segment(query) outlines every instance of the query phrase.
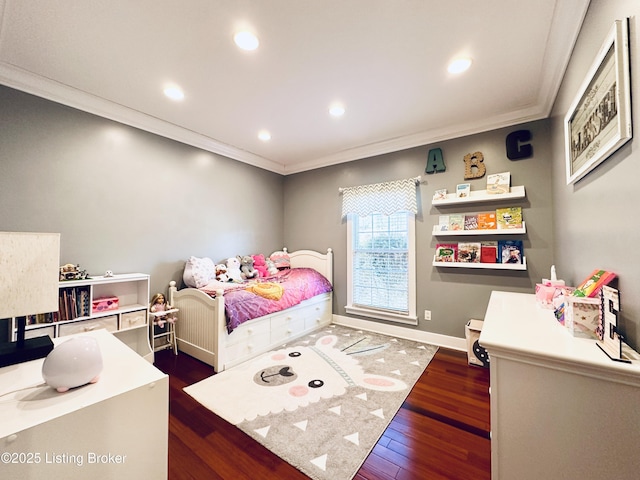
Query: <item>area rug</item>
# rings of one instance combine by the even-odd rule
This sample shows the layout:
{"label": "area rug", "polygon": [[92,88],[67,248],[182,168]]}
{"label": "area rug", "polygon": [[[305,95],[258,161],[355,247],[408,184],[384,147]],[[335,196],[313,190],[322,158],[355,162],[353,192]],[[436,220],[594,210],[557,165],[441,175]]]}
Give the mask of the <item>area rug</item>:
{"label": "area rug", "polygon": [[435,346],[336,325],[332,325],[273,351],[185,388],[185,392],[207,408],[236,426],[311,478],[319,480],[348,480],[354,476],[400,407],[437,350]]}

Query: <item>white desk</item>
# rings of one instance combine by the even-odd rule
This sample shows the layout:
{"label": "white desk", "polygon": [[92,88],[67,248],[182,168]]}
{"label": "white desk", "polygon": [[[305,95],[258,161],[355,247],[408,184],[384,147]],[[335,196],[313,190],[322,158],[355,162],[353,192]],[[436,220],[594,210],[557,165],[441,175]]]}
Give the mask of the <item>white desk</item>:
{"label": "white desk", "polygon": [[614,362],[598,349],[594,340],[574,338],[555,319],[552,311],[537,306],[534,295],[493,291],[491,296],[479,342],[488,352],[490,357],[492,456],[492,479],[515,480],[554,479],[571,480],[640,479],[640,365]]}
{"label": "white desk", "polygon": [[[99,341],[104,367],[97,383],[74,389],[62,394],[47,386],[36,386],[42,383],[41,368],[44,358],[0,369],[0,476],[5,479],[47,478],[84,479],[141,478],[158,479],[167,478],[168,438],[168,377],[105,330],[75,335],[92,336]],[[55,345],[68,340],[71,336],[54,339]]]}

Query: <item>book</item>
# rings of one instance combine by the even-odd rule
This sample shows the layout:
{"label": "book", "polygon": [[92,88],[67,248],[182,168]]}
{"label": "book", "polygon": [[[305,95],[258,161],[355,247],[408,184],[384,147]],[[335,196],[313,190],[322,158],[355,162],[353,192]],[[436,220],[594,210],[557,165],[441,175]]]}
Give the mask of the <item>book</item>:
{"label": "book", "polygon": [[521,207],[509,207],[503,208],[496,209],[496,213],[497,229],[509,229],[522,228],[522,211]]}
{"label": "book", "polygon": [[470,186],[469,182],[464,184],[458,184],[456,188],[456,197],[459,198],[465,198],[469,197],[470,193]]}
{"label": "book", "polygon": [[447,244],[436,244],[436,250],[435,261],[440,262],[456,262],[457,256],[458,245],[454,243],[449,243]]}
{"label": "book", "polygon": [[501,172],[503,173],[492,174],[487,176],[487,194],[498,194],[509,193],[510,189],[510,172]]}
{"label": "book", "polygon": [[446,199],[447,195],[447,189],[439,189],[434,191],[433,200],[442,200]]}
{"label": "book", "polygon": [[478,229],[482,230],[495,229],[497,228],[496,217],[496,212],[482,212],[478,214]]}
{"label": "book", "polygon": [[465,215],[464,230],[477,230],[478,228],[478,215],[474,214],[467,214],[469,215]]}
{"label": "book", "polygon": [[464,230],[465,215],[463,214],[450,214],[449,217],[449,230],[452,231],[457,231]]}
{"label": "book", "polygon": [[439,218],[438,230],[441,231],[448,231],[449,229],[449,221],[450,223],[449,215],[440,215]]}
{"label": "book", "polygon": [[480,263],[481,243],[479,242],[460,242],[458,245],[457,261],[467,263]]}
{"label": "book", "polygon": [[481,246],[480,263],[497,263],[498,253],[498,241],[481,241]]}
{"label": "book", "polygon": [[523,242],[520,240],[500,240],[498,243],[498,250],[500,262],[498,263],[509,264],[523,264]]}
{"label": "book", "polygon": [[596,269],[582,282],[577,286],[573,293],[574,296],[579,297],[597,297],[602,287],[611,283],[616,277],[615,273],[603,270]]}

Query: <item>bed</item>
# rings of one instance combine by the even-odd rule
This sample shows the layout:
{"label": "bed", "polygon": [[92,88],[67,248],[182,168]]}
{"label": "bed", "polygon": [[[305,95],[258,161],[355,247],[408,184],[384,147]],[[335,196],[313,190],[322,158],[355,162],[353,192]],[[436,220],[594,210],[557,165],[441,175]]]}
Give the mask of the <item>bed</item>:
{"label": "bed", "polygon": [[[222,371],[328,324],[332,321],[332,294],[331,287],[327,292],[314,296],[284,310],[271,313],[245,321],[230,331],[225,308],[225,290],[218,289],[213,296],[202,289],[189,287],[178,289],[174,280],[169,284],[169,303],[175,308],[179,309],[178,320],[176,324],[176,338],[178,349],[214,367],[215,372]],[[289,257],[292,271],[296,269],[312,269],[321,274],[331,286],[333,282],[333,254],[330,248],[325,254],[309,250],[289,252],[284,248]]]}

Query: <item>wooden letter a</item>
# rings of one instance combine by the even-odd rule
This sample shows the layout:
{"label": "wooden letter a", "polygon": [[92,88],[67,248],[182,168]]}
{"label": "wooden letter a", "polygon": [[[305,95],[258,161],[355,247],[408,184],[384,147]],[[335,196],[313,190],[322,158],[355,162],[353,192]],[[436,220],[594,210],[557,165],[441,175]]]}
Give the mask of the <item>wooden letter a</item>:
{"label": "wooden letter a", "polygon": [[447,169],[444,162],[442,150],[440,148],[437,148],[429,150],[428,155],[428,159],[425,171],[425,173],[429,174],[437,172],[443,172]]}

